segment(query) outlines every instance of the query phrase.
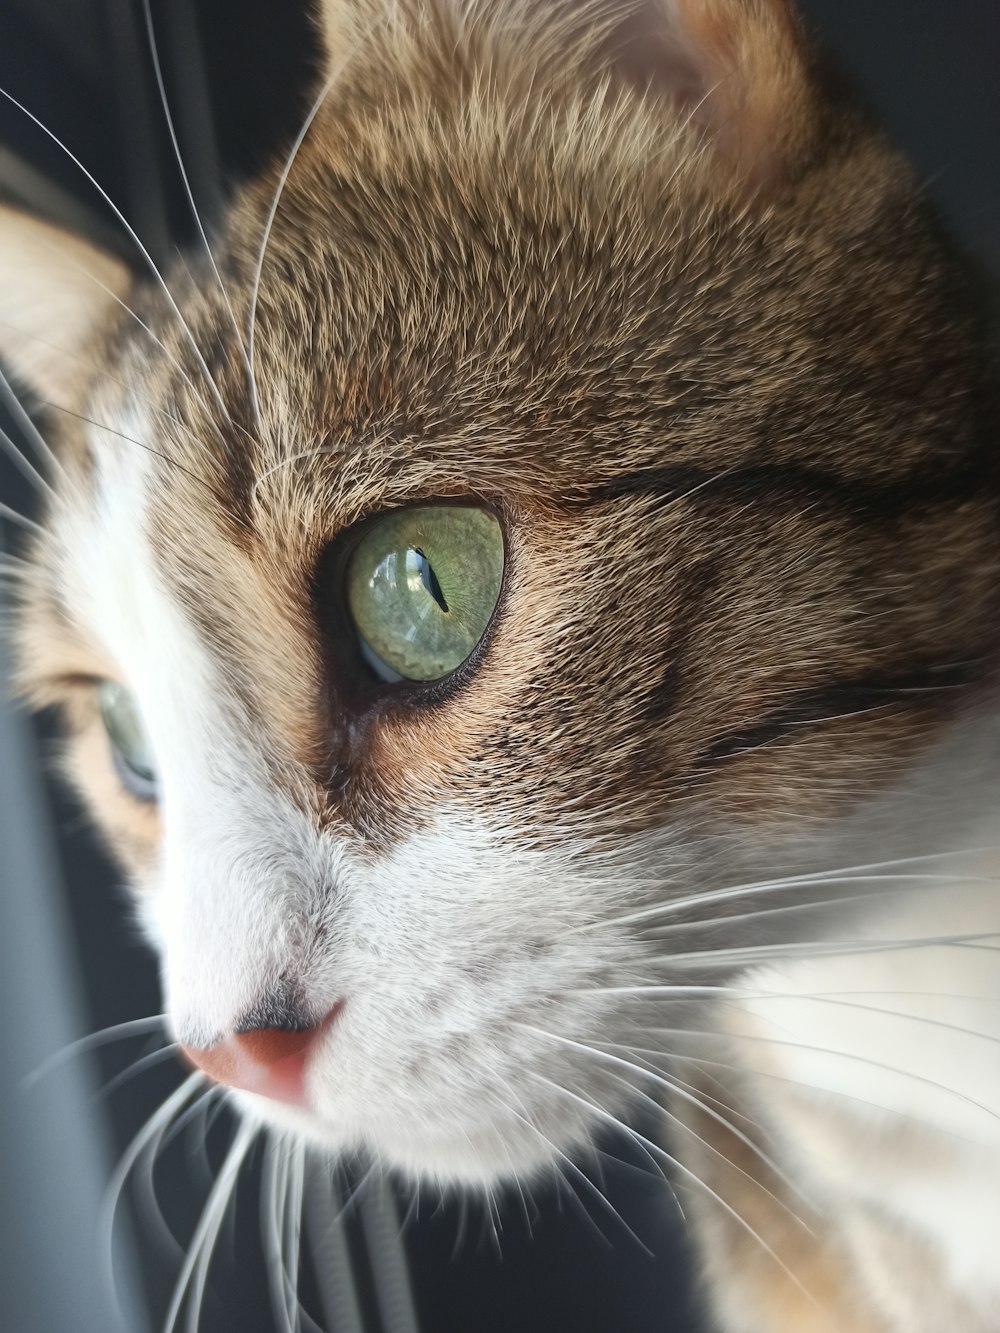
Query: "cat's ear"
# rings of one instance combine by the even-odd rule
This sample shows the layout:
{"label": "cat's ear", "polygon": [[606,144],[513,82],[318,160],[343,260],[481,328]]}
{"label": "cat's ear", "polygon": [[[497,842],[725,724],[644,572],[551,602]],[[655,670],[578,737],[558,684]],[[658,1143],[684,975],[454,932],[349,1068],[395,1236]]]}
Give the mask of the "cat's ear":
{"label": "cat's ear", "polygon": [[818,137],[820,114],[811,50],[791,0],[606,0],[610,9],[624,14],[619,24],[613,20],[607,49],[609,58],[628,79],[672,101],[701,131],[743,182],[754,191],[778,183],[809,158]]}
{"label": "cat's ear", "polygon": [[41,397],[63,402],[92,374],[92,349],[94,338],[117,313],[130,282],[130,271],[122,262],[90,242],[15,209],[0,206],[0,358],[22,383]]}
{"label": "cat's ear", "polygon": [[738,180],[754,192],[779,183],[809,159],[819,137],[821,109],[811,51],[792,0],[475,0],[314,0],[322,44],[330,66],[345,51],[374,14],[427,15],[436,5],[453,15],[465,12],[470,23],[484,16],[495,16],[498,32],[536,33],[563,86],[576,80],[614,78],[669,101],[703,133]]}
{"label": "cat's ear", "polygon": [[350,0],[312,0],[315,25],[318,31],[325,64],[331,68],[347,48],[359,22],[357,11],[358,6]]}

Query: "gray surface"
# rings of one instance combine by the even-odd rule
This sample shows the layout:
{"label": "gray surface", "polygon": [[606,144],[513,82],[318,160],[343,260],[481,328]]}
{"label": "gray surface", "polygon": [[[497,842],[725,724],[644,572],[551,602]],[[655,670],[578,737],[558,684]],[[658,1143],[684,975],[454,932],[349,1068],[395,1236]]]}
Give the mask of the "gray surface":
{"label": "gray surface", "polygon": [[[26,1088],[25,1080],[44,1060],[79,1037],[83,1007],[77,987],[72,945],[67,936],[58,864],[26,720],[0,700],[0,1015],[0,1194],[3,1206],[3,1231],[0,1237],[0,1308],[3,1328],[11,1333],[141,1333],[149,1326],[139,1304],[127,1254],[117,1256],[118,1296],[124,1318],[118,1319],[109,1288],[95,1262],[101,1199],[112,1169],[106,1124],[96,1102],[92,1070],[84,1058],[69,1059]],[[9,679],[3,647],[0,642],[0,682]]]}

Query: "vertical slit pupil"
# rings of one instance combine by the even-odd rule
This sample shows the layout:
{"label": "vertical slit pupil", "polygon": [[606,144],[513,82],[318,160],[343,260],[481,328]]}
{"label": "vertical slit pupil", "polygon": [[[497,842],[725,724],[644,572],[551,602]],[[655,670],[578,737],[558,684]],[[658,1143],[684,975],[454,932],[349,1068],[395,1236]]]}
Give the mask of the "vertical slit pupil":
{"label": "vertical slit pupil", "polygon": [[414,548],[421,561],[420,570],[422,580],[427,590],[444,613],[448,613],[449,607],[433,568],[424,551],[419,548]]}

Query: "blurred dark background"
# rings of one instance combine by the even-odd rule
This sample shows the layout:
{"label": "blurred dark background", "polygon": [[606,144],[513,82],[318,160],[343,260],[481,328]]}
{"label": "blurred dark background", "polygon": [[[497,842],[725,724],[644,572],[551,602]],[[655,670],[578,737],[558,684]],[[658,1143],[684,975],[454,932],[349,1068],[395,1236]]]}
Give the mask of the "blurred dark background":
{"label": "blurred dark background", "polygon": [[[115,1237],[120,1315],[110,1305],[102,1257],[101,1193],[127,1143],[182,1076],[172,1060],[155,1060],[155,1043],[139,1035],[69,1060],[26,1088],[22,1077],[74,1037],[159,1010],[155,965],[123,911],[113,872],[79,814],[36,761],[52,748],[46,719],[31,736],[23,717],[0,714],[0,990],[5,1034],[0,1044],[0,1326],[14,1333],[138,1333],[160,1327],[181,1259],[162,1234],[164,1222],[186,1244],[230,1135],[225,1116],[191,1120],[165,1146],[154,1174],[159,1223],[141,1186],[124,1190]],[[387,1269],[370,1240],[379,1227],[393,1239],[401,1216],[420,1327],[433,1333],[695,1333],[699,1328],[678,1215],[642,1156],[619,1142],[608,1144],[600,1183],[610,1207],[580,1181],[524,1205],[517,1195],[500,1201],[500,1245],[496,1245],[488,1207],[422,1194],[388,1199],[369,1180],[359,1198],[377,1194],[377,1205],[349,1207],[342,1239],[303,1264],[302,1301],[329,1333],[409,1333],[413,1317],[379,1296]],[[958,235],[994,275],[1000,272],[1000,78],[1000,7],[992,0],[807,0],[806,13],[918,167]],[[159,263],[194,240],[194,229],[164,118],[141,0],[0,0],[0,85],[68,146],[121,209]],[[206,218],[216,216],[229,188],[291,139],[307,107],[316,58],[304,6],[287,0],[158,0],[151,8],[167,96],[195,199]],[[114,215],[77,165],[13,103],[0,98],[0,196],[99,238],[135,260]],[[214,1267],[201,1323],[204,1333],[272,1333],[287,1327],[273,1309],[259,1240],[258,1191],[266,1160],[253,1158]],[[321,1279],[346,1258],[356,1287],[356,1308],[337,1314]],[[0,470],[0,497],[26,510],[31,499],[7,466]],[[149,1055],[133,1077],[103,1094],[100,1088]],[[349,1167],[337,1187],[343,1195],[361,1178],[361,1168]]]}

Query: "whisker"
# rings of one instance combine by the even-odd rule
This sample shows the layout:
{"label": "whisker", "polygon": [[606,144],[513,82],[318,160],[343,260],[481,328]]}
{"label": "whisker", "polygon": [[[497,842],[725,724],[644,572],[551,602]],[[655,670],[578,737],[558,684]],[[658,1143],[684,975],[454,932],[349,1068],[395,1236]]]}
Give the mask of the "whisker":
{"label": "whisker", "polygon": [[217,1180],[207,1200],[173,1291],[171,1300],[163,1325],[163,1333],[174,1333],[186,1295],[194,1280],[194,1289],[198,1294],[198,1303],[192,1303],[192,1310],[188,1322],[189,1333],[197,1333],[207,1270],[230,1198],[235,1187],[239,1171],[258,1133],[257,1126],[246,1122],[241,1128],[224,1161]]}
{"label": "whisker", "polygon": [[643,929],[642,938],[663,940],[687,933],[696,934],[700,931],[711,931],[741,923],[770,922],[777,918],[785,918],[804,915],[810,912],[820,913],[841,908],[850,904],[871,902],[871,894],[847,894],[834,897],[780,904],[775,906],[758,907],[746,912],[706,915],[679,921],[669,921],[663,924],[655,923]]}
{"label": "whisker", "polygon": [[[134,1137],[126,1148],[108,1183],[101,1211],[100,1229],[104,1235],[105,1271],[109,1291],[118,1307],[114,1275],[114,1232],[115,1218],[122,1191],[132,1167],[144,1151],[156,1142],[174,1116],[192,1096],[203,1080],[202,1074],[193,1074],[169,1096]],[[123,1312],[118,1308],[119,1318],[124,1327]]]}
{"label": "whisker", "polygon": [[0,519],[4,519],[18,526],[39,536],[45,536],[43,527],[39,524],[0,502]]}
{"label": "whisker", "polygon": [[[1000,1109],[992,1108],[957,1090],[928,1077],[855,1052],[756,1033],[730,1032],[716,1032],[706,1029],[687,1029],[642,1025],[641,1030],[650,1034],[661,1033],[667,1036],[697,1038],[704,1041],[719,1040],[727,1043],[737,1041],[800,1050],[850,1061],[907,1079],[956,1099],[996,1120],[1000,1120]],[[686,1052],[680,1057],[686,1060],[690,1058]],[[894,1108],[881,1107],[887,1111]],[[869,1103],[875,1107],[879,1103]]]}
{"label": "whisker", "polygon": [[150,0],[143,0],[143,9],[149,49],[166,125],[190,210],[201,244],[206,255],[227,310],[241,351],[247,372],[249,385],[252,375],[248,354],[228,292],[215,259],[193,192],[181,150],[167,94],[155,31]]}
{"label": "whisker", "polygon": [[363,1333],[363,1325],[352,1264],[339,1203],[341,1192],[332,1177],[328,1177],[329,1193],[321,1194],[318,1177],[311,1174],[305,1182],[305,1202],[309,1226],[310,1246],[314,1261],[314,1270],[324,1312],[329,1324],[330,1333]]}
{"label": "whisker", "polygon": [[[44,461],[54,475],[63,475],[64,471],[61,463],[51,448],[4,373],[0,369],[0,397],[7,405],[15,417],[23,434],[31,443],[39,459]],[[43,476],[21,455],[21,466],[27,468],[45,490],[51,493],[51,488]],[[6,441],[15,454],[20,454],[13,441]]]}
{"label": "whisker", "polygon": [[[750,1000],[786,999],[828,1000],[839,1003],[842,996],[865,996],[927,998],[972,1001],[979,1003],[1000,1004],[1000,995],[987,995],[964,992],[930,990],[918,991],[899,989],[874,990],[867,988],[848,990],[805,992],[781,992],[745,985],[738,986],[722,983],[699,985],[649,983],[618,987],[593,986],[580,988],[567,988],[562,994],[586,996],[613,994],[649,994],[659,1002],[675,1000],[683,1002],[698,998],[718,999],[723,998],[739,1002]],[[879,1013],[918,1021],[937,1022],[923,1016],[900,1010],[882,1009],[859,1003],[855,1006]],[[955,1030],[966,1035],[992,1040],[1000,1040],[997,1036],[954,1024]],[[666,959],[665,964],[672,965],[673,959]]]}
{"label": "whisker", "polygon": [[105,1098],[129,1081],[143,1072],[161,1063],[166,1059],[175,1055],[180,1048],[179,1044],[175,1042],[164,1046],[136,1060],[125,1069],[117,1074],[104,1085],[95,1096],[95,1101]]}
{"label": "whisker", "polygon": [[[163,1252],[175,1262],[183,1262],[184,1248],[169,1225],[160,1207],[156,1192],[155,1174],[157,1161],[185,1126],[193,1122],[199,1114],[205,1114],[219,1090],[215,1085],[209,1085],[196,1098],[159,1136],[154,1149],[143,1153],[136,1164],[133,1185],[138,1207],[142,1205],[143,1224],[155,1233],[155,1240]],[[209,1190],[214,1176],[210,1171],[208,1185]]]}
{"label": "whisker", "polygon": [[56,499],[56,494],[51,485],[18,447],[16,443],[7,432],[0,429],[0,448],[34,489],[51,501]]}
{"label": "whisker", "polygon": [[299,1296],[304,1198],[305,1164],[305,1146],[296,1142],[292,1151],[285,1242],[288,1258],[288,1268],[293,1280],[293,1291],[299,1325],[304,1321],[311,1333],[324,1333],[302,1306]]}
{"label": "whisker", "polygon": [[[789,1203],[750,1172],[739,1165],[658,1100],[637,1088],[627,1079],[614,1075],[615,1079],[652,1109],[669,1120],[739,1175],[749,1181],[762,1193],[769,1197],[780,1210],[809,1236],[816,1238],[817,1233],[809,1224]],[[707,1100],[699,1096],[683,1081],[668,1077],[659,1080],[673,1097],[679,1097],[720,1124],[753,1152],[756,1157],[775,1174],[778,1179],[807,1206],[811,1208],[811,1200],[793,1178],[777,1166],[775,1160],[760,1148],[759,1144],[737,1128],[730,1119],[711,1106]],[[633,1066],[641,1074],[642,1068]]]}
{"label": "whisker", "polygon": [[54,1070],[69,1061],[108,1043],[163,1028],[166,1018],[166,1014],[156,1014],[119,1023],[75,1040],[49,1056],[21,1080],[21,1089],[28,1090]]}
{"label": "whisker", "polygon": [[273,1312],[281,1333],[296,1333],[295,1307],[292,1303],[292,1286],[285,1264],[282,1229],[287,1191],[288,1161],[284,1143],[272,1135],[269,1140],[262,1180],[262,1220],[267,1248],[266,1264]]}
{"label": "whisker", "polygon": [[[970,876],[958,870],[932,875],[909,873],[891,875],[863,873],[911,863],[920,863],[958,854],[939,853],[916,857],[849,867],[840,870],[816,872],[745,883],[670,899],[615,919],[611,924],[625,925],[662,915],[671,914],[757,894],[799,890],[803,888],[856,883],[883,883],[946,882],[959,879],[963,882],[992,882],[989,876]],[[573,928],[572,933],[580,933],[603,927],[607,922],[599,920]],[[986,853],[996,849],[985,847],[977,850]]]}
{"label": "whisker", "polygon": [[[248,330],[246,343],[250,372],[250,390],[255,419],[258,423],[260,419],[255,373],[255,346],[256,318],[264,263],[275,220],[286,185],[300,150],[317,116],[352,57],[348,54],[334,66],[309,109],[282,166],[263,229],[256,262],[249,303]],[[387,21],[383,17],[367,25],[366,35],[371,35],[378,23]]]}
{"label": "whisker", "polygon": [[[508,1113],[520,1120],[540,1138],[559,1161],[564,1169],[569,1170],[575,1177],[583,1182],[590,1192],[594,1194],[603,1208],[607,1210],[614,1219],[648,1257],[653,1258],[653,1253],[624,1219],[605,1194],[587,1174],[532,1121],[501,1100],[500,1105],[504,1106]],[[586,1208],[586,1214],[604,1243],[610,1247],[612,1243],[596,1224]],[[669,1187],[669,1183],[661,1169],[659,1175]]]}
{"label": "whisker", "polygon": [[625,1132],[638,1142],[642,1142],[649,1150],[666,1162],[670,1169],[678,1172],[713,1200],[769,1255],[782,1271],[812,1305],[821,1310],[823,1306],[784,1262],[773,1248],[757,1230],[722,1196],[683,1163],[632,1127],[625,1125],[609,1112],[592,1101],[533,1071],[527,1071],[531,1077],[541,1082],[555,1092],[569,1098],[605,1123]]}
{"label": "whisker", "polygon": [[[842,998],[842,993],[832,992],[800,992],[786,994],[769,992],[765,992],[753,998],[768,1000],[784,1000],[794,1002],[806,1001],[837,1006],[907,1021],[918,1022],[925,1025],[994,1044],[1000,1045],[1000,1036],[927,1015],[908,1013],[903,1010],[863,1003]],[[937,992],[929,991],[920,994],[937,999],[947,998]],[[986,997],[987,1001],[1000,1003],[1000,996]]]}
{"label": "whisker", "polygon": [[78,157],[35,115],[22,103],[5,89],[0,88],[0,95],[18,109],[56,145],[83,174],[111,210],[137,248],[152,276],[162,291],[184,334],[204,376],[207,384],[224,418],[229,420],[229,414],[224,401],[205,360],[167,284],[149,252],[123,213]]}
{"label": "whisker", "polygon": [[[217,433],[221,433],[206,399],[179,361],[162,340],[131,306],[109,287],[79,264],[73,263],[74,267],[89,278],[95,285],[102,289],[115,304],[134,321],[174,369],[203,409]],[[223,405],[222,412],[229,421],[227,409]]]}
{"label": "whisker", "polygon": [[272,476],[282,469],[295,463],[323,456],[330,456],[343,453],[345,449],[340,445],[333,446],[322,446],[312,449],[301,451],[287,456],[255,477],[251,490],[251,500],[255,502],[259,487]]}
{"label": "whisker", "polygon": [[[133,393],[133,387],[110,372],[105,365],[95,363],[86,357],[23,328],[9,320],[0,320],[0,326],[9,329],[32,342],[53,350],[84,367],[89,375],[114,385],[127,394]],[[134,321],[138,323],[158,348],[173,365],[207,413],[211,415],[207,404],[190,379],[149,327],[115,293],[81,265],[73,264],[79,271],[116,301]],[[161,407],[151,403],[143,404],[165,421],[185,433],[193,444],[200,447],[201,441],[185,423]],[[79,415],[54,402],[41,400],[43,406],[72,415]],[[110,433],[118,433],[100,422],[94,421],[93,425]],[[138,440],[131,443],[142,444]]]}
{"label": "whisker", "polygon": [[[929,1121],[912,1111],[906,1111],[838,1089],[823,1088],[824,1095],[836,1096],[839,1100],[894,1116],[918,1126],[925,1127]],[[682,1058],[684,1063],[715,1071],[720,1070],[734,1073],[746,1077],[748,1070],[735,1062],[704,1056],[696,1056],[686,1050]],[[755,1079],[760,1078],[786,1086],[815,1093],[815,1085],[788,1075],[782,1075],[772,1070],[755,1068],[752,1072]],[[975,1141],[955,1130],[947,1130],[935,1123],[935,1132],[941,1132],[961,1143],[975,1144]],[[645,1052],[654,1058],[662,1057],[662,1050],[650,1049]],[[677,1030],[677,1036],[688,1036],[703,1035],[691,1031]],[[640,1051],[644,1048],[631,1047],[632,1051]]]}
{"label": "whisker", "polygon": [[199,484],[224,508],[230,509],[228,500],[207,481],[197,473],[189,469],[167,454],[135,438],[70,408],[46,400],[45,406],[81,421],[131,444],[158,458]]}
{"label": "whisker", "polygon": [[[700,1099],[659,1073],[655,1073],[621,1057],[587,1044],[525,1024],[517,1025],[535,1035],[613,1064],[663,1087],[667,1091],[703,1111],[725,1128],[754,1153],[790,1191],[808,1204],[808,1200],[798,1185],[761,1146],[719,1112],[712,1109]],[[808,1225],[778,1196],[764,1189],[799,1225],[810,1231]],[[667,1108],[647,1097],[661,1114],[677,1119]],[[687,1130],[713,1152],[719,1151],[685,1125]],[[620,1080],[639,1096],[647,1096],[626,1080]],[[749,1173],[731,1163],[738,1172],[749,1178]]]}
{"label": "whisker", "polygon": [[[186,1120],[190,1126],[190,1132],[185,1140],[189,1144],[193,1141],[190,1152],[190,1161],[206,1192],[210,1189],[215,1176],[208,1149],[208,1139],[213,1118],[210,1113],[218,1110],[218,1103],[224,1100],[224,1089],[211,1084],[206,1096],[200,1098],[193,1108],[190,1117],[184,1116],[180,1120]],[[212,1093],[218,1093],[218,1097],[213,1097]]]}
{"label": "whisker", "polygon": [[745,967],[752,964],[777,960],[847,957],[943,947],[964,948],[977,951],[1000,952],[1000,944],[986,942],[997,939],[996,932],[972,932],[952,935],[878,939],[827,940],[808,942],[798,941],[737,946],[706,950],[692,950],[665,956],[658,961],[680,968],[714,966],[728,969]]}

